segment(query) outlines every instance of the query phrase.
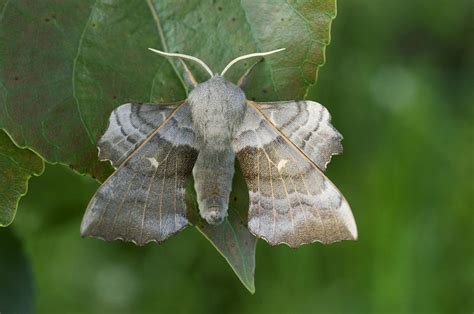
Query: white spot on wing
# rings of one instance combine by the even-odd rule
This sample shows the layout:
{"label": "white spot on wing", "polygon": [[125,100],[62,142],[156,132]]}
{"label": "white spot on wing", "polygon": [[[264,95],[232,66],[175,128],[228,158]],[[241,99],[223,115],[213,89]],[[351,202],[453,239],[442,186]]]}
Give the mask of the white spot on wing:
{"label": "white spot on wing", "polygon": [[159,164],[157,160],[155,159],[157,158],[145,158],[150,161],[151,165],[155,168],[158,168]]}
{"label": "white spot on wing", "polygon": [[270,113],[270,117],[269,120],[270,120],[272,124],[276,125],[276,123],[274,119],[274,112],[276,112],[272,110]]}
{"label": "white spot on wing", "polygon": [[286,166],[285,165],[289,162],[287,161],[289,160],[283,159],[281,160],[280,160],[277,166],[278,171],[281,171],[282,168]]}

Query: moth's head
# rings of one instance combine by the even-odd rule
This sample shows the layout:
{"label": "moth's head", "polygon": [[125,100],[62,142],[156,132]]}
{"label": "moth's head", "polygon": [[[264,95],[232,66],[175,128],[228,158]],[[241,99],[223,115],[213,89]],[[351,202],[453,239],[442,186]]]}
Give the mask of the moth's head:
{"label": "moth's head", "polygon": [[253,53],[241,56],[236,58],[227,64],[224,68],[220,74],[212,71],[208,65],[201,60],[196,57],[188,55],[177,53],[170,53],[150,48],[148,49],[152,51],[165,56],[172,57],[176,57],[184,59],[188,59],[196,62],[202,66],[211,77],[211,79],[223,79],[225,74],[232,66],[238,62],[248,58],[264,56],[268,55],[285,50],[287,48],[282,48],[271,51],[259,53]]}
{"label": "moth's head", "polygon": [[205,104],[205,107],[210,106],[213,104],[221,104],[226,103],[233,107],[237,108],[246,103],[246,98],[244,92],[240,87],[219,75],[215,75],[206,81],[198,84],[189,92],[187,99],[191,107],[200,106],[200,104]]}

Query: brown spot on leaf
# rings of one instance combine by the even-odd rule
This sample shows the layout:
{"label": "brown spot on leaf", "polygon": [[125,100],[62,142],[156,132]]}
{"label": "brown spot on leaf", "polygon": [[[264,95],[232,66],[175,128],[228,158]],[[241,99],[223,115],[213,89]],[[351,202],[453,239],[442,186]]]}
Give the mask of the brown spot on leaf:
{"label": "brown spot on leaf", "polygon": [[220,5],[218,8],[219,11],[222,11],[223,9]]}

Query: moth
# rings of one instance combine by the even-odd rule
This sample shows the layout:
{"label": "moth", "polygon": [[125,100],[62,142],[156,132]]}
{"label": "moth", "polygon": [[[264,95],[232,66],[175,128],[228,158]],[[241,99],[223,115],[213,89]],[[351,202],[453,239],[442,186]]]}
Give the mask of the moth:
{"label": "moth", "polygon": [[[149,48],[160,55],[180,58],[184,68],[186,81],[194,87],[186,100],[176,103],[157,104],[145,103],[130,103],[119,106],[111,114],[108,128],[98,143],[100,160],[110,160],[116,170],[100,187],[90,202],[81,225],[81,235],[97,237],[107,240],[121,239],[143,245],[151,241],[161,242],[186,227],[189,223],[186,215],[185,190],[189,178],[193,176],[200,216],[210,224],[221,224],[227,215],[235,159],[239,161],[249,192],[248,227],[251,233],[273,245],[285,243],[292,248],[317,241],[324,243],[357,239],[357,228],[349,205],[338,189],[323,173],[332,156],[342,152],[341,135],[330,123],[331,117],[327,109],[314,101],[285,101],[260,103],[246,99],[242,88],[255,64],[248,68],[236,84],[225,79],[224,75],[234,63],[249,58],[270,55],[284,49],[241,56],[231,61],[220,74],[216,74],[200,59],[184,54],[164,52]],[[193,60],[203,67],[211,77],[206,81],[198,84],[182,59]]]}

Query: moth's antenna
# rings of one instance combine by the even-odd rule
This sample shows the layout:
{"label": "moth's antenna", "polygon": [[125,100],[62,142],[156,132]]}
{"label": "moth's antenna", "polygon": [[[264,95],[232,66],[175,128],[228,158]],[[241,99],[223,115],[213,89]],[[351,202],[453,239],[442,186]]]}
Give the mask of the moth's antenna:
{"label": "moth's antenna", "polygon": [[281,48],[279,49],[278,49],[271,51],[259,53],[254,53],[241,56],[233,60],[228,64],[227,65],[221,73],[220,75],[223,76],[230,67],[236,63],[242,60],[249,58],[255,57],[264,56],[279,52],[284,50],[287,48]]}
{"label": "moth's antenna", "polygon": [[177,53],[173,53],[165,52],[151,48],[147,48],[150,50],[161,55],[173,57],[177,57],[194,61],[198,63],[213,77],[214,75],[210,68],[201,60],[195,57],[183,54]]}

